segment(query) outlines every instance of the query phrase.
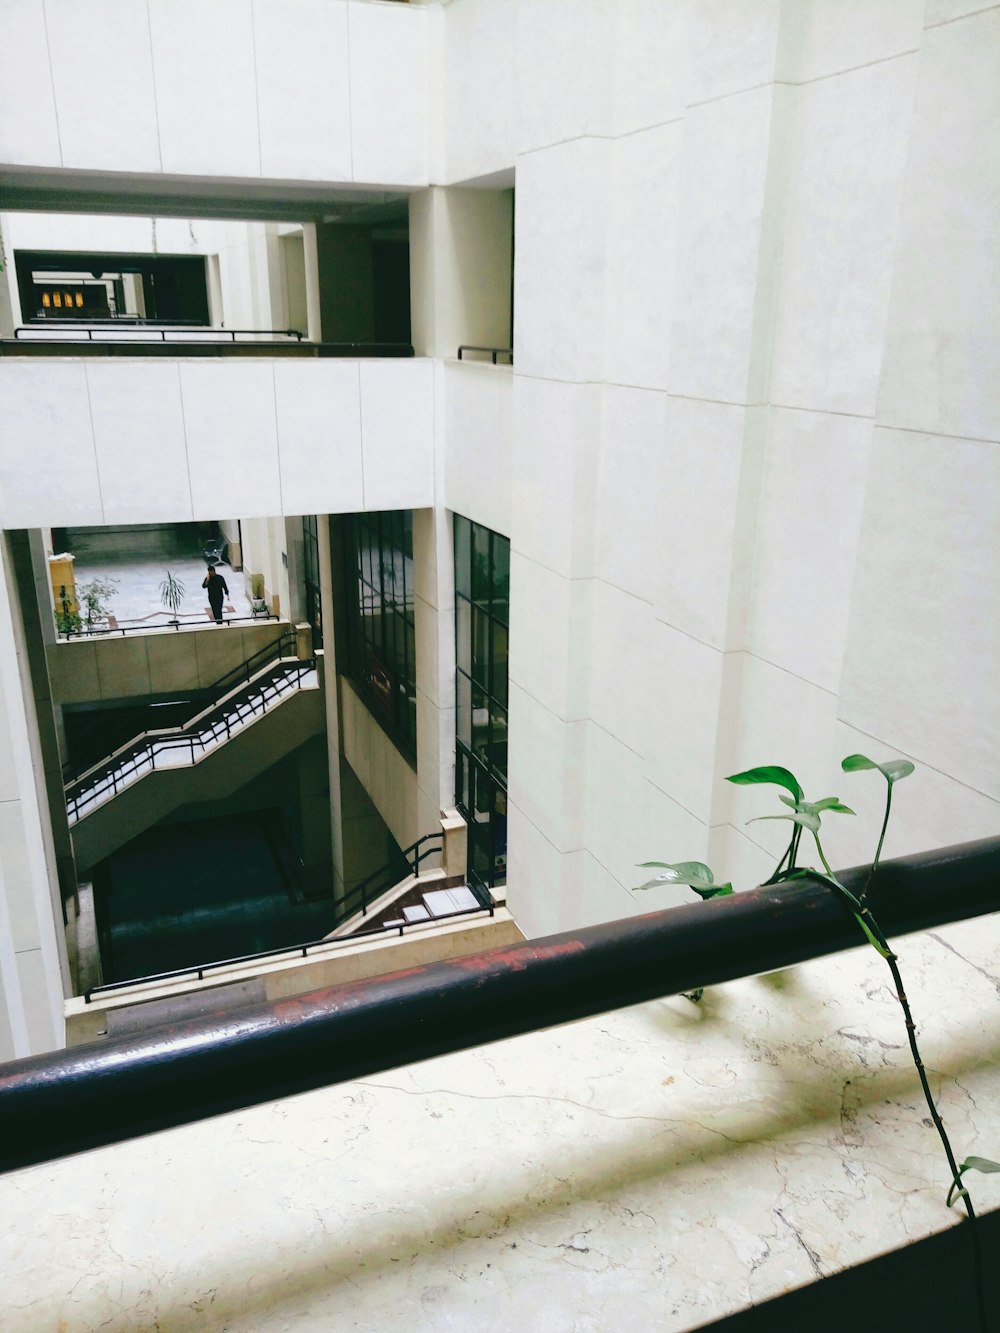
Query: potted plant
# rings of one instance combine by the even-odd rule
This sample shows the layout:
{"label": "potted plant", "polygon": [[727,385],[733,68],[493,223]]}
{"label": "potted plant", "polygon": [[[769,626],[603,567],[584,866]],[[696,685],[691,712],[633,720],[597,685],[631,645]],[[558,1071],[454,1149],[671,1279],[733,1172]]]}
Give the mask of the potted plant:
{"label": "potted plant", "polygon": [[263,573],[252,573],[250,577],[251,612],[254,617],[266,616],[268,611],[265,595],[265,583]]}
{"label": "potted plant", "polygon": [[110,599],[118,590],[118,580],[95,577],[86,583],[79,585],[77,594],[81,612],[81,618],[89,630],[98,622],[107,621],[110,614]]}
{"label": "potted plant", "polygon": [[185,592],[184,584],[167,569],[166,578],[160,583],[159,588],[162,604],[172,612],[173,618],[170,623],[179,624],[178,614]]}

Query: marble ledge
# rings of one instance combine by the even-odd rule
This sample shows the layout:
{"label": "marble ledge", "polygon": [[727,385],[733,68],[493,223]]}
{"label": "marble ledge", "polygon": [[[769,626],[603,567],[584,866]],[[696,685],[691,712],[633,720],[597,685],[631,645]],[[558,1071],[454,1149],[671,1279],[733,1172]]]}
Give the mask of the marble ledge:
{"label": "marble ledge", "polygon": [[[959,1219],[945,1209],[946,1169],[909,1063],[902,1020],[882,961],[868,949],[710,990],[700,1006],[672,998],[310,1094],[0,1178],[0,1326],[8,1333],[42,1330],[351,1330],[355,1333],[438,1330],[688,1330],[954,1224]],[[1000,915],[900,940],[901,963],[933,1085],[959,1154],[997,1156],[1000,1145]],[[1000,1208],[1000,1175],[970,1179],[981,1211]]]}

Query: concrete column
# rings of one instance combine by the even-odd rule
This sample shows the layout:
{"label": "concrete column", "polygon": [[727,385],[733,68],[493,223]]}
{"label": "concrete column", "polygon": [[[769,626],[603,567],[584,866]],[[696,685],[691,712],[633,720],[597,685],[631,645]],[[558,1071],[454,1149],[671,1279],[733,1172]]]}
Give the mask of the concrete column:
{"label": "concrete column", "polygon": [[412,340],[417,356],[455,357],[460,343],[503,348],[510,347],[513,190],[498,191],[436,186],[410,195],[410,254]]}
{"label": "concrete column", "polygon": [[[2,1058],[17,1057],[60,1047],[64,1041],[63,998],[69,982],[55,851],[44,785],[45,766],[35,707],[32,667],[44,675],[44,663],[31,662],[18,597],[13,554],[7,536],[0,544],[0,1052]],[[18,533],[24,556],[28,555],[26,535]]]}
{"label": "concrete column", "polygon": [[310,222],[303,225],[303,250],[305,281],[305,292],[307,319],[307,338],[313,342],[321,342],[323,337],[321,317],[316,223]]}
{"label": "concrete column", "polygon": [[414,510],[413,521],[417,712],[417,822],[420,833],[431,833],[438,825],[441,811],[452,806],[454,799],[455,686],[454,564],[451,513],[443,509]]}

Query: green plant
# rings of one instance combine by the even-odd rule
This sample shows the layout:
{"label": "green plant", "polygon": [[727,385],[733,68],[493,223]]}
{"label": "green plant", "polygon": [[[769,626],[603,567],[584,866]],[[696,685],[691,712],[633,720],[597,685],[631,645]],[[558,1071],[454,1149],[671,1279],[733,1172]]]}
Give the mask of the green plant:
{"label": "green plant", "polygon": [[110,613],[110,600],[117,591],[119,585],[117,580],[97,577],[79,586],[77,592],[78,599],[82,612],[82,617],[89,629],[96,621],[106,620]]}
{"label": "green plant", "polygon": [[78,612],[68,609],[68,604],[64,603],[63,609],[54,610],[55,623],[59,634],[67,635],[78,631],[82,625],[81,617]]}
{"label": "green plant", "polygon": [[[977,1303],[982,1331],[988,1333],[983,1279],[981,1247],[973,1202],[961,1179],[969,1171],[1000,1172],[1000,1163],[970,1155],[959,1165],[933,1097],[918,1046],[915,1025],[899,967],[899,961],[871,909],[868,893],[877,874],[891,811],[894,784],[914,772],[914,765],[906,759],[878,763],[859,753],[842,759],[844,772],[877,771],[885,778],[887,786],[883,821],[876,851],[862,889],[855,895],[833,872],[822,845],[820,834],[824,814],[855,814],[835,796],[808,802],[797,779],[788,769],[778,766],[761,766],[726,778],[737,785],[772,784],[785,790],[779,797],[790,812],[759,816],[752,820],[782,820],[793,824],[789,842],[767,884],[780,884],[808,878],[824,882],[848,907],[868,942],[885,961],[892,976],[896,997],[904,1016],[910,1053],[930,1115],[943,1147],[952,1179],[946,1201],[948,1208],[960,1197],[967,1215],[974,1258]],[[660,869],[661,873],[636,888],[640,891],[667,884],[686,885],[705,900],[733,893],[731,883],[716,883],[712,869],[702,862],[643,862],[641,866]],[[803,830],[811,836],[823,871],[797,864]],[[703,991],[688,992],[688,998],[698,1001]]]}
{"label": "green plant", "polygon": [[184,596],[185,590],[183,583],[167,569],[166,578],[158,585],[162,604],[171,611],[176,620]]}

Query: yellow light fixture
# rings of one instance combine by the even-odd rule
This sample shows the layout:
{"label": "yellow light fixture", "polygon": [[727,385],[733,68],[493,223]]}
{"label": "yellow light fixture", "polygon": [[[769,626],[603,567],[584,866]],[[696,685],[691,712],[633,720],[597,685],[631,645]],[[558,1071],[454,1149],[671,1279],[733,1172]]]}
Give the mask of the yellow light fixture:
{"label": "yellow light fixture", "polygon": [[62,297],[60,292],[57,291],[53,293],[53,302],[56,308],[61,308],[62,304]]}
{"label": "yellow light fixture", "polygon": [[83,296],[82,292],[78,291],[75,294],[75,304],[77,308],[82,308],[83,304]]}
{"label": "yellow light fixture", "polygon": [[42,296],[42,302],[43,308],[50,308],[51,304],[50,296],[47,291],[43,291]]}

